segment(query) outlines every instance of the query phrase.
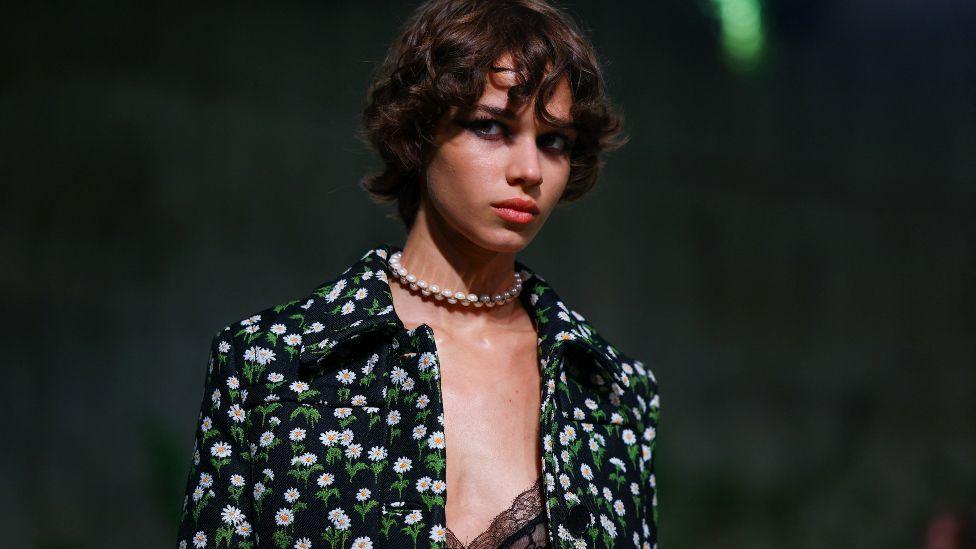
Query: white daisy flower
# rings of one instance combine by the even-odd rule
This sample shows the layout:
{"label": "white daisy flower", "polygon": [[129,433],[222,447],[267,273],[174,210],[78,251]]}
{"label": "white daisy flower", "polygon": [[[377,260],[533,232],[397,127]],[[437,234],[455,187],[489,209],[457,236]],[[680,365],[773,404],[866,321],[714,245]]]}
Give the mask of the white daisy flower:
{"label": "white daisy flower", "polygon": [[337,373],[336,378],[339,382],[347,385],[352,383],[356,378],[356,374],[348,369],[344,369]]}
{"label": "white daisy flower", "polygon": [[435,431],[429,436],[427,440],[429,447],[439,449],[445,448],[446,441],[445,440],[444,433],[441,431]]}
{"label": "white daisy flower", "polygon": [[204,488],[208,488],[212,486],[213,482],[213,477],[209,473],[203,472],[200,474],[199,485]]}
{"label": "white daisy flower", "polygon": [[368,459],[375,462],[384,459],[387,455],[387,451],[385,447],[379,446],[373,446],[368,453]]}
{"label": "white daisy flower", "polygon": [[583,463],[580,468],[581,473],[586,480],[593,480],[593,475],[592,470],[588,464]]}
{"label": "white daisy flower", "polygon": [[429,368],[436,365],[437,361],[437,358],[435,354],[431,352],[425,352],[420,355],[418,362],[418,367],[420,371],[425,371]]}
{"label": "white daisy flower", "polygon": [[329,430],[320,434],[319,439],[325,446],[332,446],[336,444],[339,439],[339,435],[338,431],[333,430]]}
{"label": "white daisy flower", "polygon": [[362,453],[362,445],[356,443],[347,445],[344,453],[347,458],[351,459],[355,459],[360,457]]}
{"label": "white daisy flower", "polygon": [[292,333],[294,334],[289,334],[282,339],[288,345],[293,347],[301,344],[302,340],[301,335]]}
{"label": "white daisy flower", "polygon": [[422,520],[422,514],[420,510],[414,510],[405,517],[404,521],[407,525],[411,525],[416,523]]}
{"label": "white daisy flower", "polygon": [[280,508],[275,514],[275,523],[280,526],[286,526],[290,524],[294,521],[294,514],[290,509],[286,508]]}
{"label": "white daisy flower", "polygon": [[233,404],[228,410],[228,416],[235,422],[241,423],[245,421],[245,411],[237,404]]}
{"label": "white daisy flower", "polygon": [[350,549],[372,549],[373,545],[369,537],[365,536],[357,538],[353,541]]}
{"label": "white daisy flower", "polygon": [[609,518],[602,514],[601,513],[600,518],[601,523],[605,530],[611,538],[615,538],[617,534],[616,526],[613,523]]}
{"label": "white daisy flower", "polygon": [[630,429],[624,429],[622,432],[622,438],[625,443],[629,446],[635,444],[637,441],[637,437],[634,432]]}
{"label": "white daisy flower", "polygon": [[293,503],[299,499],[300,493],[296,487],[291,487],[285,491],[283,495],[284,499],[289,503]]}
{"label": "white daisy flower", "polygon": [[249,522],[245,521],[241,521],[235,528],[235,532],[242,537],[246,538],[249,537],[253,530],[253,529]]}
{"label": "white daisy flower", "polygon": [[356,499],[361,502],[366,501],[370,498],[371,492],[368,488],[363,487],[358,490],[356,494]]}
{"label": "white daisy flower", "polygon": [[446,538],[446,529],[442,525],[438,524],[431,527],[429,536],[431,540],[437,542],[443,542]]}
{"label": "white daisy flower", "polygon": [[415,487],[418,492],[424,492],[430,488],[432,480],[429,476],[424,476],[417,480]]}
{"label": "white daisy flower", "polygon": [[397,459],[393,466],[394,471],[401,474],[406,472],[410,470],[412,462],[408,457],[402,457]]}
{"label": "white daisy flower", "polygon": [[407,376],[407,372],[403,368],[399,367],[394,367],[391,371],[390,376],[391,382],[396,385],[401,383],[405,380]]}
{"label": "white daisy flower", "polygon": [[221,458],[225,458],[231,455],[232,451],[232,446],[226,442],[220,441],[211,446],[211,454],[216,457]]}
{"label": "white daisy flower", "polygon": [[330,473],[323,473],[317,478],[317,482],[318,486],[324,488],[332,484],[333,484],[335,477]]}
{"label": "white daisy flower", "polygon": [[242,512],[239,508],[228,505],[221,510],[221,519],[227,524],[235,525],[244,520],[244,516]]}
{"label": "white daisy flower", "polygon": [[349,517],[340,509],[336,509],[329,513],[331,521],[335,527],[339,530],[344,530],[348,529],[351,525]]}

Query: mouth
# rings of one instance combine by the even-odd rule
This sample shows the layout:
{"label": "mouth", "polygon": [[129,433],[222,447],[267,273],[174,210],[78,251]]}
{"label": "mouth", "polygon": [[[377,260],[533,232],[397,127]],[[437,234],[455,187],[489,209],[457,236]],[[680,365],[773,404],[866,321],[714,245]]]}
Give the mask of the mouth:
{"label": "mouth", "polygon": [[492,208],[498,216],[507,221],[520,224],[526,224],[530,222],[539,214],[539,210],[534,201],[523,198],[511,198],[503,201],[492,203]]}

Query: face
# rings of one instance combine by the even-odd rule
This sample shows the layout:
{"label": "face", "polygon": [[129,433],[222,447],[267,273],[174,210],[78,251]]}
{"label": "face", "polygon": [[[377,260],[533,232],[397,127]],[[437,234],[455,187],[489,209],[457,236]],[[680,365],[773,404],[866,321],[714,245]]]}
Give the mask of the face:
{"label": "face", "polygon": [[[516,83],[513,72],[489,72],[483,94],[472,111],[463,111],[453,108],[439,122],[436,128],[434,151],[428,165],[426,187],[422,192],[421,213],[431,222],[478,247],[497,252],[516,252],[526,247],[543,225],[564,191],[570,174],[570,153],[577,134],[573,129],[550,127],[534,116],[533,98],[514,110],[508,100],[507,90]],[[558,119],[569,120],[572,98],[567,79],[563,77],[547,105],[547,111]],[[511,68],[509,58],[505,56],[495,63],[496,67]]]}

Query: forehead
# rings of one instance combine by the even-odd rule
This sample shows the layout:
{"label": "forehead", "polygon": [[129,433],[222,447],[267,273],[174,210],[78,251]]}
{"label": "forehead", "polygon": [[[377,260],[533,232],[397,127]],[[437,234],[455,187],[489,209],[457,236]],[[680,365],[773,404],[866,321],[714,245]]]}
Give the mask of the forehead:
{"label": "forehead", "polygon": [[[516,74],[512,67],[510,57],[506,55],[497,60],[485,79],[485,86],[481,102],[495,107],[510,108],[508,97],[508,90],[517,83]],[[546,105],[548,112],[558,118],[569,120],[572,103],[572,96],[567,76],[559,79],[552,95]],[[515,112],[521,116],[527,112],[531,112],[531,108],[536,98],[535,95]]]}

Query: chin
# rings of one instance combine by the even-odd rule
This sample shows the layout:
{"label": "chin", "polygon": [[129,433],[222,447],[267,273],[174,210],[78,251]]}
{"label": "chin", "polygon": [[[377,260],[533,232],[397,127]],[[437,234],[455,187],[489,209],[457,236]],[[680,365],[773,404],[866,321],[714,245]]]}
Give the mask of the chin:
{"label": "chin", "polygon": [[536,232],[526,227],[523,232],[504,227],[499,227],[482,233],[480,238],[476,241],[484,248],[499,253],[518,253],[528,246],[534,237]]}

